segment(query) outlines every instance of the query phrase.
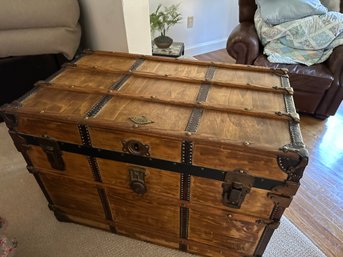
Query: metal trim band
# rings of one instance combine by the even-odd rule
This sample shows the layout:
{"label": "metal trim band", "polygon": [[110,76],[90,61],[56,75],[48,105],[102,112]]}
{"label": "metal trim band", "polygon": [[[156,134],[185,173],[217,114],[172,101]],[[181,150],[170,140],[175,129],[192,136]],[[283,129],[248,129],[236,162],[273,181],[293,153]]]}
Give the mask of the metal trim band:
{"label": "metal trim band", "polygon": [[[179,173],[187,173],[193,176],[206,178],[220,181],[224,181],[226,172],[221,170],[192,165],[184,163],[180,163],[164,160],[148,157],[139,156],[103,149],[74,144],[65,142],[58,142],[59,146],[62,151],[70,152],[88,156],[122,162],[154,168]],[[282,186],[285,182],[266,178],[254,177],[253,187],[261,189],[270,190],[277,186]],[[28,144],[39,146],[39,137],[36,137],[19,133],[19,135],[26,139]]]}

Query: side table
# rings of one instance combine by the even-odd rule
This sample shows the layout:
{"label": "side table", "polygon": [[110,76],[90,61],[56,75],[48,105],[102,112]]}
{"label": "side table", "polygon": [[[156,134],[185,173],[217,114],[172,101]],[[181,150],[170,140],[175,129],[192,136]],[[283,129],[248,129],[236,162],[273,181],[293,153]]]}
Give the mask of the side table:
{"label": "side table", "polygon": [[171,46],[168,48],[164,48],[166,49],[158,48],[152,41],[152,55],[159,56],[170,57],[174,57],[176,58],[182,56],[180,55],[184,55],[184,43],[180,42],[173,42]]}

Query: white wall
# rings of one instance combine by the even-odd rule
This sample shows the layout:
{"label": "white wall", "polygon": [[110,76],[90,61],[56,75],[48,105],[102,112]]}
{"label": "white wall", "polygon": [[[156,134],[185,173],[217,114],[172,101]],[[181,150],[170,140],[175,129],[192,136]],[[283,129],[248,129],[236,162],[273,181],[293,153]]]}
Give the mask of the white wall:
{"label": "white wall", "polygon": [[123,0],[123,9],[125,26],[129,52],[131,53],[144,54],[151,54],[151,35],[150,31],[149,8],[149,0]]}
{"label": "white wall", "polygon": [[117,51],[144,54],[151,54],[151,42],[149,16],[149,7],[148,0],[91,0],[79,0],[81,11],[81,24],[83,31],[83,41],[84,47],[96,50],[100,50]]}
{"label": "white wall", "polygon": [[[180,3],[180,8],[183,18],[182,22],[171,28],[167,35],[174,39],[174,41],[180,41],[185,43],[186,55],[194,55],[225,48],[227,39],[231,31],[238,23],[238,0],[149,0],[150,9],[150,13],[156,10],[159,3],[166,6],[170,6],[172,4]],[[187,16],[194,16],[193,28],[187,28]]]}
{"label": "white wall", "polygon": [[122,3],[121,0],[103,0],[99,1],[91,0],[79,0],[80,4],[82,20],[81,22],[83,33],[84,47],[96,50],[121,51],[128,52],[128,47],[125,28]]}

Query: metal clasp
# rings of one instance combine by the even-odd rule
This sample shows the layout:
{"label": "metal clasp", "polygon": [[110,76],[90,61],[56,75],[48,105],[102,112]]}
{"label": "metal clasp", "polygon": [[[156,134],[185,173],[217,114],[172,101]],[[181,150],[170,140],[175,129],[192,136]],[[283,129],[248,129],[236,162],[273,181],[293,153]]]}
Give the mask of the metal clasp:
{"label": "metal clasp", "polygon": [[65,164],[62,156],[63,154],[57,141],[51,138],[50,138],[46,135],[42,136],[44,137],[38,139],[40,145],[46,154],[52,168],[59,170],[65,170]]}
{"label": "metal clasp", "polygon": [[223,184],[222,185],[223,190],[222,197],[222,201],[224,205],[233,208],[239,209],[244,200],[247,193],[249,193],[251,188],[253,184],[253,180],[254,178],[242,170],[236,170],[232,172],[227,172],[225,176],[225,180]]}
{"label": "metal clasp", "polygon": [[145,183],[145,171],[143,168],[139,168],[133,167],[135,168],[129,168],[129,172],[130,182],[129,184],[131,189],[136,193],[142,195],[145,193],[146,193],[147,189]]}

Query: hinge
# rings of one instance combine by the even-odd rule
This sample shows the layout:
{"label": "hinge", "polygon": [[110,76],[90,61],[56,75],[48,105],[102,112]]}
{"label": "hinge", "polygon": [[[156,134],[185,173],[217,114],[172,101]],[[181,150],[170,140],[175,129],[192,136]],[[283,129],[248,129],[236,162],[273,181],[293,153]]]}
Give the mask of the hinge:
{"label": "hinge", "polygon": [[298,182],[302,176],[304,170],[308,163],[308,152],[304,147],[302,144],[298,146],[288,145],[286,145],[280,148],[281,151],[286,152],[284,153],[291,152],[296,153],[299,157],[296,159],[284,156],[278,156],[277,159],[278,164],[281,169],[289,175],[287,179],[296,182]]}
{"label": "hinge", "polygon": [[236,170],[231,172],[227,172],[225,176],[224,182],[222,185],[223,190],[222,197],[222,203],[226,206],[233,208],[239,209],[244,200],[247,193],[249,193],[254,181],[254,177],[250,175],[246,172],[242,170]]}
{"label": "hinge", "polygon": [[267,193],[269,194],[267,195],[274,203],[277,206],[285,208],[289,207],[290,204],[293,198],[290,196],[291,197],[286,196],[282,196],[271,193]]}
{"label": "hinge", "polygon": [[280,221],[276,220],[264,220],[260,219],[262,220],[256,220],[256,223],[259,224],[267,226],[269,228],[274,230],[278,228],[280,224]]}
{"label": "hinge", "polygon": [[[17,115],[13,114],[5,113],[1,113],[2,115],[0,116],[2,116],[4,121],[5,121],[7,127],[11,130],[15,130],[17,126]],[[5,109],[7,107],[9,107],[9,105],[6,105],[2,108]],[[0,111],[1,112],[1,109]]]}
{"label": "hinge", "polygon": [[284,91],[289,95],[293,95],[294,93],[294,89],[291,87],[283,87],[275,86],[271,88],[274,88],[272,89]]}
{"label": "hinge", "polygon": [[288,69],[286,68],[271,68],[272,72],[276,75],[281,76],[288,76]]}
{"label": "hinge", "polygon": [[42,136],[44,137],[38,139],[39,144],[42,148],[46,154],[52,168],[59,170],[65,170],[65,164],[62,156],[63,154],[57,141],[51,138],[46,135]]}
{"label": "hinge", "polygon": [[276,115],[281,116],[285,116],[289,117],[292,121],[298,123],[300,122],[300,118],[299,114],[295,112],[294,113],[290,113],[286,112],[288,113],[277,111],[279,112],[275,112]]}

